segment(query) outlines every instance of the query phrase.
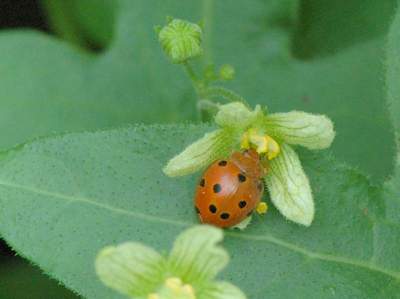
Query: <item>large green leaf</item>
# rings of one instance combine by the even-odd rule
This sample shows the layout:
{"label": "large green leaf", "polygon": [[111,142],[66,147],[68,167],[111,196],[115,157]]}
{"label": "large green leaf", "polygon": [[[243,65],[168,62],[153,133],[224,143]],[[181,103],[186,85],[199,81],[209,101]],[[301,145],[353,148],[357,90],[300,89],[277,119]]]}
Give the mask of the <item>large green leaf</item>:
{"label": "large green leaf", "polygon": [[389,111],[391,112],[392,120],[397,131],[400,135],[400,54],[400,10],[396,15],[396,16],[391,27],[388,40],[387,55],[387,79],[386,77],[387,85],[387,91],[389,106]]}
{"label": "large green leaf", "polygon": [[[143,242],[160,250],[167,250],[175,236],[183,229],[197,222],[192,200],[197,175],[178,179],[166,178],[160,170],[167,160],[185,146],[211,128],[206,126],[140,126],[103,132],[73,134],[36,141],[2,154],[0,162],[0,231],[14,248],[36,263],[48,273],[88,298],[121,298],[101,285],[96,278],[93,265],[96,254],[103,246],[130,240]],[[400,291],[400,223],[391,220],[385,212],[385,203],[382,199],[380,189],[371,185],[363,175],[337,162],[327,152],[313,154],[302,150],[300,156],[311,181],[316,203],[316,219],[309,229],[287,222],[274,208],[264,217],[256,217],[247,231],[227,231],[225,244],[232,256],[232,262],[222,276],[243,288],[251,299],[279,298],[397,298]],[[399,215],[400,206],[393,206],[390,214]]]}
{"label": "large green leaf", "polygon": [[400,213],[397,212],[400,208],[400,90],[399,86],[400,80],[400,60],[399,56],[400,50],[400,11],[399,9],[391,27],[388,41],[387,62],[387,90],[389,109],[396,131],[397,145],[397,159],[394,172],[390,179],[386,182],[385,189],[386,205],[387,217],[391,222],[399,224],[400,222]]}
{"label": "large green leaf", "polygon": [[71,0],[67,1],[59,0],[41,0],[43,8],[46,10],[51,26],[55,32],[65,39],[84,47],[103,47],[108,46],[111,41],[113,36],[116,16],[116,11],[118,7],[118,0],[104,0],[100,1],[94,0]]}
{"label": "large green leaf", "polygon": [[[109,51],[101,55],[90,55],[68,45],[40,33],[28,31],[19,31],[1,32],[0,37],[0,67],[3,71],[0,82],[0,126],[3,130],[0,139],[0,148],[7,148],[36,137],[48,135],[57,132],[88,130],[118,126],[134,122],[161,122],[182,121],[186,119],[195,119],[195,100],[192,89],[185,75],[169,64],[160,51],[156,57],[135,46],[140,44],[141,37],[134,34],[131,27],[132,16],[127,15],[118,27],[119,37]],[[153,39],[153,48],[159,48],[152,26],[145,32]]]}
{"label": "large green leaf", "polygon": [[397,0],[388,0],[384,1],[366,0],[336,1],[326,0],[302,0],[300,8],[300,23],[298,27],[293,50],[298,56],[308,58],[315,56],[325,56],[336,52],[341,49],[351,46],[358,43],[367,41],[374,37],[380,36],[387,32],[390,20],[388,16],[392,15],[398,5]]}
{"label": "large green leaf", "polygon": [[[297,109],[328,114],[335,121],[338,134],[333,150],[338,158],[358,167],[380,180],[390,174],[394,155],[393,136],[385,108],[383,78],[384,31],[391,17],[394,0],[362,2],[362,7],[346,17],[333,17],[342,13],[340,5],[332,5],[325,25],[312,17],[322,9],[316,2],[300,5],[298,0],[251,1],[245,5],[233,0],[210,1],[146,0],[118,0],[113,41],[103,54],[95,56],[82,54],[79,50],[70,48],[64,43],[37,33],[10,32],[0,35],[0,68],[5,71],[0,84],[0,125],[4,130],[0,144],[3,148],[50,132],[71,131],[104,128],[135,122],[172,122],[195,119],[195,98],[188,82],[177,66],[169,64],[159,48],[152,26],[164,23],[166,14],[197,21],[203,17],[206,24],[205,46],[208,60],[230,63],[236,67],[238,76],[231,86],[246,97],[252,104],[259,103],[268,105],[274,111]],[[304,33],[304,41],[299,50],[324,53],[306,60],[295,58],[303,34],[297,30],[307,22],[311,34]],[[93,14],[103,15],[109,1],[105,2],[86,18],[96,19]],[[90,11],[94,1],[85,0],[81,4],[86,6],[82,13]],[[313,28],[321,28],[322,32],[318,35]],[[315,44],[318,39],[322,43],[319,49]],[[309,8],[311,17],[303,12]],[[349,42],[349,36],[354,36],[354,42]],[[372,28],[379,21],[377,29]]]}
{"label": "large green leaf", "polygon": [[[386,212],[387,219],[392,223],[400,224],[400,213],[398,212],[400,209],[400,153],[399,153],[394,174],[385,184]],[[396,243],[400,242],[397,238]]]}

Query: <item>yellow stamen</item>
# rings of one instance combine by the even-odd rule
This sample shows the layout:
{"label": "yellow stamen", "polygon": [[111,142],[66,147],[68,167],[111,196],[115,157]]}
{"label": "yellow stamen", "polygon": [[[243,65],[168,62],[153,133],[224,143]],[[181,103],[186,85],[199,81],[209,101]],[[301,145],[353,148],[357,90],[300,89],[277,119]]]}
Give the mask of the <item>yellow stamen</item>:
{"label": "yellow stamen", "polygon": [[256,212],[259,214],[266,214],[268,210],[268,206],[265,202],[261,202],[257,205],[256,210]]}
{"label": "yellow stamen", "polygon": [[259,154],[266,154],[267,158],[270,160],[276,157],[280,152],[280,147],[278,143],[271,137],[258,131],[254,128],[250,128],[247,132],[243,134],[241,142],[241,148],[248,149],[253,146]]}
{"label": "yellow stamen", "polygon": [[194,294],[194,290],[192,286],[188,284],[187,284],[182,287],[183,293],[193,297],[194,298],[195,298]]}
{"label": "yellow stamen", "polygon": [[243,134],[241,142],[241,148],[244,149],[249,149],[250,147],[249,139],[249,135],[247,131],[246,133]]}
{"label": "yellow stamen", "polygon": [[268,145],[268,149],[267,156],[269,160],[271,160],[276,157],[277,157],[280,152],[280,147],[278,143],[272,138],[270,136],[266,136]]}
{"label": "yellow stamen", "polygon": [[172,277],[173,278],[169,278],[165,281],[165,285],[170,289],[175,292],[179,292],[183,285],[183,283],[180,278]]}
{"label": "yellow stamen", "polygon": [[[166,279],[165,284],[166,290],[168,294],[173,295],[171,298],[192,299],[196,299],[195,294],[195,292],[192,286],[188,284],[184,284],[180,278],[175,277],[171,277],[171,278]],[[157,297],[153,297],[155,298],[148,298],[151,299],[160,299]]]}

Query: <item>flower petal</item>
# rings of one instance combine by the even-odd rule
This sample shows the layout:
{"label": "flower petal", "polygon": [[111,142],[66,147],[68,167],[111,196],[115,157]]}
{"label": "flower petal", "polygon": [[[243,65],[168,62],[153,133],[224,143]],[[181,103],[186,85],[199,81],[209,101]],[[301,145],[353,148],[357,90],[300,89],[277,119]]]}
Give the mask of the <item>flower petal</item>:
{"label": "flower petal", "polygon": [[97,274],[104,284],[126,295],[135,297],[144,296],[155,291],[163,282],[165,261],[158,253],[151,248],[137,243],[125,243],[115,247],[107,247],[102,250],[97,257],[95,265]]}
{"label": "flower petal", "polygon": [[267,185],[271,196],[271,200],[281,213],[290,220],[308,226],[311,224],[314,216],[314,204],[311,190],[308,178],[304,172],[297,154],[288,144],[281,144],[281,152],[278,157],[270,161],[270,169],[265,179]]}
{"label": "flower petal", "polygon": [[217,159],[223,157],[227,156],[230,152],[236,139],[233,131],[229,129],[221,129],[208,133],[202,138],[188,146],[185,150],[170,160],[163,170],[166,175],[173,177],[187,175],[207,166]]}
{"label": "flower petal", "polygon": [[324,115],[316,115],[299,111],[293,111],[286,113],[277,113],[268,115],[264,124],[268,130],[268,133],[286,143],[296,145],[300,145],[310,149],[321,149],[328,148],[331,144],[335,136],[333,124],[331,120]]}
{"label": "flower petal", "polygon": [[153,293],[148,296],[147,299],[196,299],[195,291],[193,287],[188,284],[184,284],[180,278],[176,277],[167,278],[164,284],[157,293]]}
{"label": "flower petal", "polygon": [[222,127],[245,128],[255,121],[255,120],[263,115],[261,109],[261,107],[257,105],[254,110],[250,110],[247,106],[240,102],[232,102],[232,103],[221,105],[218,112],[215,117],[215,121],[218,125]]}
{"label": "flower petal", "polygon": [[198,299],[245,299],[247,298],[245,294],[238,288],[232,284],[227,282],[217,282],[212,284],[206,291],[201,293]]}
{"label": "flower petal", "polygon": [[182,233],[176,240],[168,261],[168,269],[175,276],[181,277],[185,283],[193,284],[194,287],[201,285],[205,282],[212,280],[228,263],[229,259],[227,252],[221,247],[216,244],[223,240],[223,233],[221,229],[206,225],[198,225]]}
{"label": "flower petal", "polygon": [[244,230],[250,225],[250,224],[252,220],[252,215],[251,215],[247,217],[239,223],[231,227],[229,228],[233,230],[235,229]]}

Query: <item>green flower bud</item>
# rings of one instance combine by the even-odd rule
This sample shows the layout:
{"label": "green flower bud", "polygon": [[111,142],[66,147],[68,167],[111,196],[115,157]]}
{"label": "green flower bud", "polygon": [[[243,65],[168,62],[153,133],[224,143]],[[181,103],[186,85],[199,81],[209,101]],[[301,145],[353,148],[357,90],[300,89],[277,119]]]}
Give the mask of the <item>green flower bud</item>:
{"label": "green flower bud", "polygon": [[162,47],[165,52],[170,59],[174,63],[183,63],[188,60],[195,57],[201,55],[203,51],[201,47],[202,35],[202,30],[199,25],[182,20],[178,19],[174,19],[161,29],[158,36]]}
{"label": "green flower bud", "polygon": [[235,70],[233,66],[227,64],[222,66],[221,67],[219,71],[219,76],[221,80],[225,80],[226,81],[231,80],[234,78],[235,74]]}

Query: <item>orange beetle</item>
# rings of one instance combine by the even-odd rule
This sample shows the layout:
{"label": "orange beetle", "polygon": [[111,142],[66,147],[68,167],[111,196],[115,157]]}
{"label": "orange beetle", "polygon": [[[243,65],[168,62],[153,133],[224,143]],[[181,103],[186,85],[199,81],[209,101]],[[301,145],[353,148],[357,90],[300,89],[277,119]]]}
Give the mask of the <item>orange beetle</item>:
{"label": "orange beetle", "polygon": [[262,197],[264,189],[264,184],[262,178],[265,174],[266,170],[261,163],[258,153],[254,150],[246,150],[243,152],[235,152],[226,160],[218,160],[211,164],[204,173],[197,187],[195,197],[195,208],[202,223],[212,224],[219,227],[230,227],[239,223],[252,213],[260,201]]}

